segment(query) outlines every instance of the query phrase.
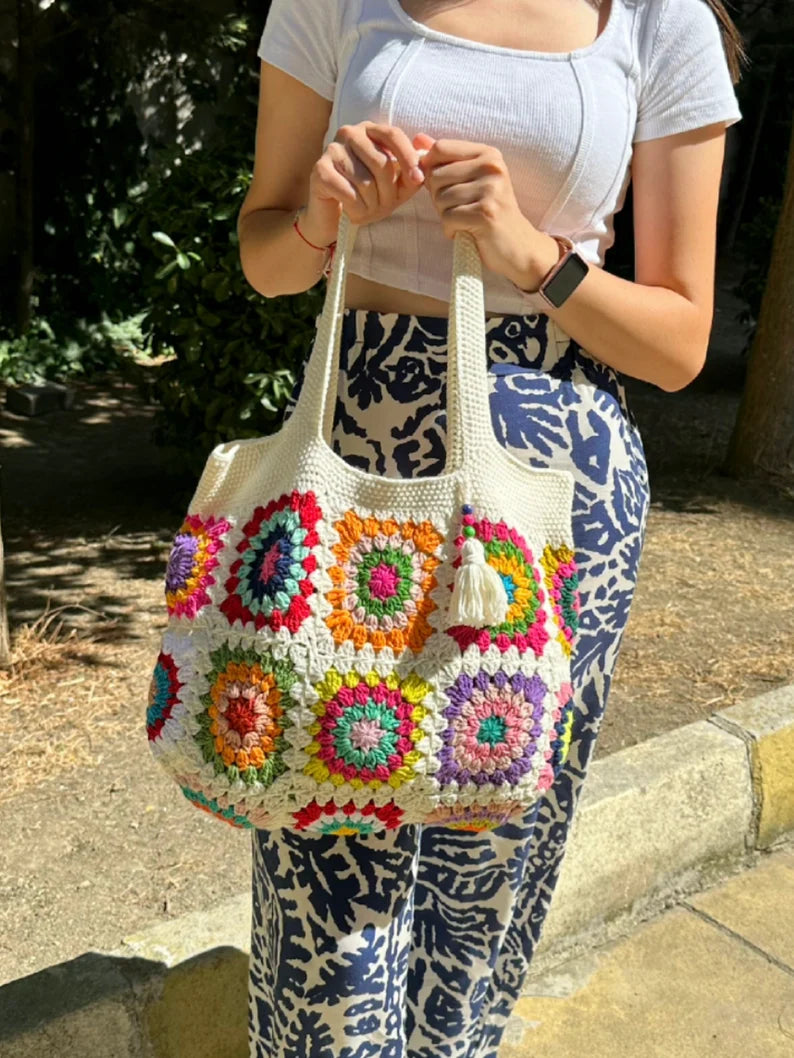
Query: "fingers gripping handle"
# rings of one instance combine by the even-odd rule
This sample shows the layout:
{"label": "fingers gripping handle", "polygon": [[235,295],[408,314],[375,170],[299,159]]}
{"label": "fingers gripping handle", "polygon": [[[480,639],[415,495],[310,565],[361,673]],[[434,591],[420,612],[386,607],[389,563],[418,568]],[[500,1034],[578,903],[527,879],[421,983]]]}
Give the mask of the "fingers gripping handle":
{"label": "fingers gripping handle", "polygon": [[[447,407],[447,457],[445,473],[451,473],[474,457],[478,447],[489,444],[493,437],[488,399],[484,294],[481,261],[474,238],[468,232],[459,232],[454,236],[453,263],[448,334]],[[338,377],[347,271],[358,228],[342,210],[338,227],[337,247],[311,355],[293,419],[300,413],[310,425],[314,436],[331,446]]]}

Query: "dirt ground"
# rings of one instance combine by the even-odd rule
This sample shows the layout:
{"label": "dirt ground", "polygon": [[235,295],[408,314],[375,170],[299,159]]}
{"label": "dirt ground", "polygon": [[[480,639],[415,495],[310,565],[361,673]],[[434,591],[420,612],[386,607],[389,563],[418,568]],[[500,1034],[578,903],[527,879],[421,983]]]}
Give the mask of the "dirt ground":
{"label": "dirt ground", "polygon": [[[193,482],[168,471],[168,459],[149,439],[153,410],[119,377],[78,386],[74,409],[35,418],[2,414],[2,514],[11,623],[19,659],[28,658],[10,678],[0,674],[0,732],[7,734],[0,801],[38,781],[29,764],[32,755],[47,772],[91,763],[93,749],[104,738],[139,737],[145,693],[164,618],[162,581],[172,536],[181,520]],[[794,498],[724,477],[719,472],[742,386],[741,330],[732,317],[737,304],[726,291],[730,274],[722,276],[709,364],[694,386],[673,395],[627,379],[629,400],[639,421],[650,469],[652,506],[636,594],[595,755],[603,756],[794,678],[794,612],[788,587],[794,575]],[[42,613],[51,634],[63,623],[57,650],[41,642]],[[26,626],[39,620],[39,633]]]}
{"label": "dirt ground", "polygon": [[[154,920],[205,905],[247,885],[250,849],[244,836],[176,803],[182,796],[149,766],[143,728],[147,689],[164,622],[163,576],[173,534],[179,526],[193,483],[169,471],[166,456],[149,439],[153,410],[121,377],[77,386],[74,409],[30,419],[2,412],[2,522],[15,668],[0,677],[0,803],[11,812],[13,837],[0,857],[0,900],[13,916],[15,940],[0,942],[0,981],[90,948],[111,947],[125,934]],[[725,478],[719,470],[741,393],[743,332],[732,316],[738,304],[726,291],[734,272],[722,268],[709,363],[695,384],[673,395],[629,380],[629,399],[639,423],[650,468],[652,505],[637,591],[595,754],[599,758],[794,679],[794,613],[789,586],[794,578],[794,496]],[[218,878],[211,857],[223,855],[226,877]],[[88,899],[93,912],[88,922],[74,908]],[[0,937],[9,938],[0,914]],[[95,893],[99,870],[103,897]]]}

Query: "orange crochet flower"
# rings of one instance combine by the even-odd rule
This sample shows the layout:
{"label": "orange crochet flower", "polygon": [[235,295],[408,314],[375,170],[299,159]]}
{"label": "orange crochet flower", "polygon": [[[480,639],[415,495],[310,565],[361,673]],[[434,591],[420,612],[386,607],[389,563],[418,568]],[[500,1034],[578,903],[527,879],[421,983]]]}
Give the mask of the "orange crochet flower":
{"label": "orange crochet flower", "polygon": [[444,537],[430,521],[400,523],[393,519],[380,520],[372,516],[362,517],[351,509],[335,525],[340,541],[331,547],[337,563],[328,570],[334,586],[326,596],[334,610],[325,620],[336,642],[352,641],[358,650],[369,642],[377,651],[387,646],[400,653],[409,648],[418,654],[434,630],[427,618],[437,607],[430,594],[439,585],[434,573],[441,561],[440,552]]}
{"label": "orange crochet flower", "polygon": [[212,667],[208,674],[209,688],[202,698],[203,710],[198,716],[198,730],[195,736],[205,761],[214,763],[216,774],[224,773],[232,783],[239,779],[268,785],[287,768],[282,756],[286,746],[285,731],[289,724],[285,708],[285,698],[296,678],[290,662],[277,660],[267,651],[224,644],[210,655]]}
{"label": "orange crochet flower", "polygon": [[211,721],[209,729],[214,738],[215,749],[227,767],[234,765],[243,772],[254,764],[252,755],[259,760],[259,767],[264,761],[264,753],[274,750],[275,741],[282,732],[280,721],[284,711],[279,704],[282,696],[272,673],[263,673],[259,664],[249,665],[231,663],[209,690],[213,703],[207,711]]}

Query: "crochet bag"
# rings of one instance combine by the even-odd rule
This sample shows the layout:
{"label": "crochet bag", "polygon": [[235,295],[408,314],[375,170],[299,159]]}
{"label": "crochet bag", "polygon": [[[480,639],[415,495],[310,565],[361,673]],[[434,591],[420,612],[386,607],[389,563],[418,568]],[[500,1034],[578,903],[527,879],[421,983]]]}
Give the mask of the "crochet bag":
{"label": "crochet bag", "polygon": [[195,806],[233,825],[354,836],[419,822],[470,830],[491,829],[527,812],[553,781],[567,754],[573,710],[570,668],[580,606],[571,525],[573,477],[568,471],[530,468],[502,447],[493,432],[489,408],[483,282],[476,242],[467,232],[455,235],[447,381],[447,457],[443,475],[408,479],[383,478],[348,465],[331,447],[347,266],[357,229],[342,213],[331,275],[297,406],[275,435],[220,444],[210,454],[170,555],[165,583],[168,620],[150,687],[147,726],[150,750]]}

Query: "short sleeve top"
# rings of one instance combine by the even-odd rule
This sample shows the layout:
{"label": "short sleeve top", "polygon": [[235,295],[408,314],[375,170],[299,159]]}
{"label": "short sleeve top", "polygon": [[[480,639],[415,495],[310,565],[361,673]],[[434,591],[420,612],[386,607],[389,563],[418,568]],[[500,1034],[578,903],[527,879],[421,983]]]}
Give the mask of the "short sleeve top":
{"label": "short sleeve top", "polygon": [[[437,31],[411,18],[397,0],[273,0],[260,41],[258,56],[301,81],[333,103],[323,147],[333,139],[340,125],[369,120],[400,126],[410,138],[422,131],[434,138],[464,139],[499,147],[509,170],[519,207],[537,229],[570,237],[584,258],[599,265],[614,239],[613,216],[622,208],[628,187],[633,144],[719,122],[729,127],[742,119],[716,16],[705,0],[612,0],[606,27],[590,45],[564,53],[531,51],[481,43]],[[448,301],[452,270],[452,240],[445,236],[429,194],[423,188],[386,219],[359,228],[349,270],[382,283]],[[486,312],[525,313],[527,303],[504,276],[484,269]]]}

